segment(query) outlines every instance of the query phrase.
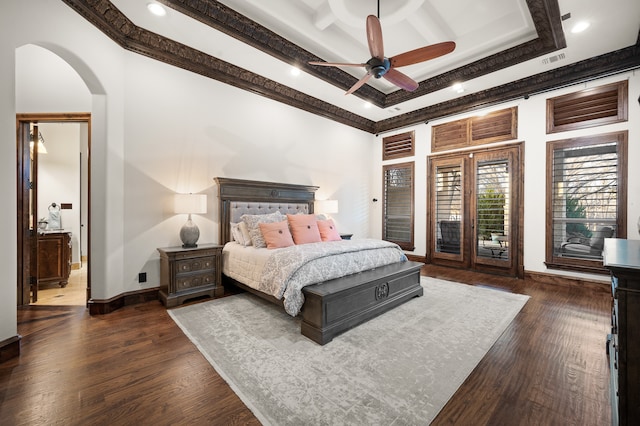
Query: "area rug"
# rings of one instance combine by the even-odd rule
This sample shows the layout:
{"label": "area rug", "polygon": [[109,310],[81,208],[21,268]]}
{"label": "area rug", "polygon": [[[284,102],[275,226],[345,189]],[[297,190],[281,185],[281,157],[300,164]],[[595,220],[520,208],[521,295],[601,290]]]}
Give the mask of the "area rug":
{"label": "area rug", "polygon": [[300,334],[300,319],[290,317],[280,308],[250,294],[246,293],[169,310],[171,316],[217,371],[264,425],[424,425],[430,423],[526,303],[528,296],[423,277],[424,295],[408,302],[335,338],[325,346],[320,346]]}

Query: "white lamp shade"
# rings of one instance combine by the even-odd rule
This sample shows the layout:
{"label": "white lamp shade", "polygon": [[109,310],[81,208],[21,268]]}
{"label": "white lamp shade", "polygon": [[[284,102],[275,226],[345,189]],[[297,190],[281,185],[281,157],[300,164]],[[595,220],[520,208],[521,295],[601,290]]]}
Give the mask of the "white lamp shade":
{"label": "white lamp shade", "polygon": [[206,194],[175,194],[174,203],[174,213],[203,214],[207,212],[207,199]]}
{"label": "white lamp shade", "polygon": [[338,213],[338,200],[314,200],[314,210],[316,213],[320,213],[333,214]]}

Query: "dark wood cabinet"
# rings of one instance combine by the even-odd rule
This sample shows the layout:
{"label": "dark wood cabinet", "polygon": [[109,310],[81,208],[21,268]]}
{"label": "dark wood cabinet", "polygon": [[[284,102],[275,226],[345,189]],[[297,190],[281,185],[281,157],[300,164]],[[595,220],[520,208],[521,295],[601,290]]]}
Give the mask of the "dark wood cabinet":
{"label": "dark wood cabinet", "polygon": [[38,251],[37,255],[38,267],[38,284],[57,283],[62,287],[67,286],[71,269],[71,233],[62,231],[60,232],[54,232],[38,233]]}
{"label": "dark wood cabinet", "polygon": [[640,424],[640,241],[633,240],[606,238],[603,252],[604,266],[610,270],[612,286],[612,327],[607,346],[610,361],[611,383],[612,425],[635,425]]}
{"label": "dark wood cabinet", "polygon": [[173,307],[183,303],[189,299],[202,296],[217,297],[223,295],[224,291],[221,279],[221,262],[223,245],[203,244],[195,248],[171,247],[157,249],[160,254],[161,282],[160,299],[166,307]]}

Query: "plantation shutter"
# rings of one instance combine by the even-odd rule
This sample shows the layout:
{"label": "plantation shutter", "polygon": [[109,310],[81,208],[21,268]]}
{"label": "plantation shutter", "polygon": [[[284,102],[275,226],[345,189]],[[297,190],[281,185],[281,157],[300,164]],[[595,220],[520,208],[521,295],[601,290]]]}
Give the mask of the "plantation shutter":
{"label": "plantation shutter", "polygon": [[[478,240],[483,247],[489,247],[489,250],[478,250],[478,257],[496,257],[496,253],[499,253],[499,258],[503,260],[509,259],[509,252],[506,248],[507,233],[510,228],[510,219],[509,214],[511,210],[509,205],[510,195],[510,181],[508,160],[486,161],[477,165],[476,175],[476,235]],[[492,248],[497,244],[499,248]]]}
{"label": "plantation shutter", "polygon": [[603,238],[616,237],[617,231],[618,207],[618,160],[617,141],[577,146],[559,146],[553,150],[552,177],[553,199],[552,203],[554,256],[598,260],[602,259]]}
{"label": "plantation shutter", "polygon": [[389,165],[383,167],[383,239],[397,244],[405,250],[413,251],[414,247],[414,241],[413,237],[414,225],[413,215],[414,213],[414,163],[405,163],[401,164]]}
{"label": "plantation shutter", "polygon": [[585,128],[627,121],[628,117],[627,99],[628,95],[628,82],[625,80],[620,82],[587,89],[554,98],[547,99],[547,133],[552,133]]}
{"label": "plantation shutter", "polygon": [[388,160],[397,158],[413,156],[415,148],[415,131],[408,132],[383,138],[383,160]]}
{"label": "plantation shutter", "polygon": [[436,167],[436,175],[435,212],[434,235],[436,235],[436,244],[435,251],[442,253],[446,253],[459,255],[461,252],[461,222],[463,207],[462,190],[462,169],[461,165],[445,165]]}

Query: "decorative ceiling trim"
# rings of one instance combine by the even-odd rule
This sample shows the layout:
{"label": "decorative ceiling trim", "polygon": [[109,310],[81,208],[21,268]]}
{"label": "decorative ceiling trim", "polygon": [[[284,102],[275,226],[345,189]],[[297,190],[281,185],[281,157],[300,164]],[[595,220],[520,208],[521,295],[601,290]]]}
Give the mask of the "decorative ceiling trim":
{"label": "decorative ceiling trim", "polygon": [[247,70],[170,39],[137,26],[108,0],[61,0],[118,44],[125,49],[225,83],[248,91],[370,133],[373,133],[374,122],[365,118]]}
{"label": "decorative ceiling trim", "polygon": [[[419,87],[414,91],[397,90],[387,95],[369,85],[364,85],[353,94],[383,109],[449,87],[455,82],[464,82],[566,47],[566,43],[562,27],[558,0],[527,0],[527,4],[538,35],[535,39],[426,80],[419,82]],[[325,61],[243,15],[214,0],[157,0],[160,2],[188,16],[222,32],[272,56],[346,91],[359,80],[337,67],[320,67],[308,65],[308,61]]]}
{"label": "decorative ceiling trim", "polygon": [[[640,33],[636,45],[530,77],[377,122],[365,118],[175,41],[136,26],[108,0],[61,0],[73,9],[123,48],[236,87],[367,132],[376,134],[503,102],[640,67]],[[553,18],[557,11],[557,0],[526,0],[539,33],[538,41],[533,41],[482,60],[421,83],[417,90],[423,95],[448,85],[452,78],[466,80],[518,63],[518,48],[535,57],[545,54],[565,43],[559,19]],[[279,56],[289,51],[292,57],[313,60],[318,58],[213,0],[159,0],[168,5],[178,5],[190,16],[211,16],[236,32],[243,30],[251,40],[259,40],[263,46],[272,46]],[[344,72],[349,78],[338,74],[337,84],[349,88],[356,79]],[[394,99],[411,93],[401,90],[382,97],[393,98],[394,104],[408,99]],[[333,83],[335,69],[330,67],[316,67],[328,71],[324,78]],[[551,25],[541,33],[540,28],[545,22]],[[367,85],[361,89],[380,92]]]}
{"label": "decorative ceiling trim", "polygon": [[[325,60],[300,47],[270,30],[219,2],[214,0],[157,0],[161,3],[204,24],[220,31],[303,71],[347,91],[358,79],[343,70],[333,67],[320,67],[309,65],[309,61],[323,61]],[[378,106],[383,107],[385,103],[385,94],[369,85],[365,85],[358,90],[358,96]]]}
{"label": "decorative ceiling trim", "polygon": [[633,46],[588,59],[543,73],[538,74],[499,86],[452,100],[427,107],[384,120],[376,122],[375,129],[376,134],[429,121],[496,104],[520,98],[528,99],[532,95],[546,92],[560,87],[564,87],[619,73],[640,67],[640,42]]}

